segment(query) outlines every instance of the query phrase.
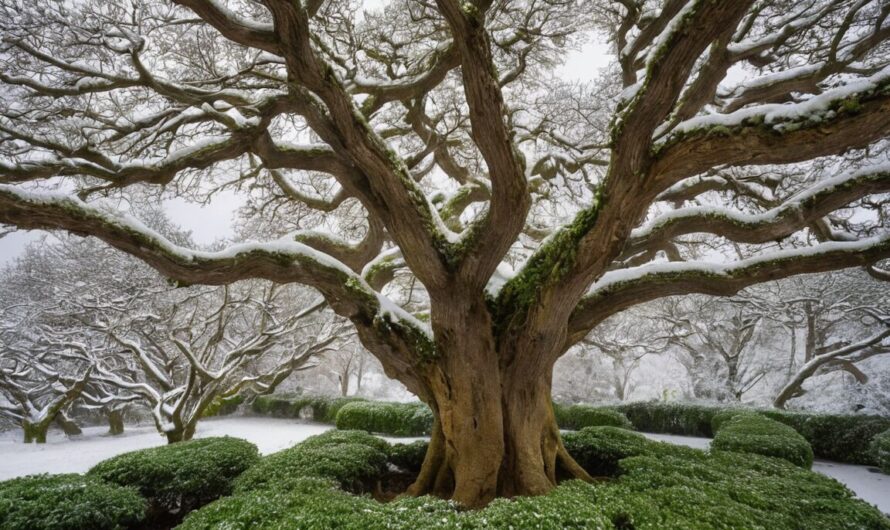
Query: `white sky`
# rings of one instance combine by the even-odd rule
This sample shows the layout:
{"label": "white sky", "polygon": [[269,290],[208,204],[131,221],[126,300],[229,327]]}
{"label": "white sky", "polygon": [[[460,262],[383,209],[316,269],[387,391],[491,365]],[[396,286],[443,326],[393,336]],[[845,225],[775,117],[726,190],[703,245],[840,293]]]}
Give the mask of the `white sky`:
{"label": "white sky", "polygon": [[[236,211],[244,201],[234,192],[219,193],[210,204],[203,206],[180,199],[169,200],[165,202],[166,209],[172,220],[184,228],[191,231],[196,243],[206,245],[218,240],[233,236],[233,219]],[[594,38],[581,49],[569,51],[564,65],[557,70],[557,74],[567,80],[590,81],[596,77],[598,71],[609,63],[608,48],[605,43]],[[0,239],[0,266],[6,265],[22,254],[26,246],[46,233],[42,231],[17,231]]]}

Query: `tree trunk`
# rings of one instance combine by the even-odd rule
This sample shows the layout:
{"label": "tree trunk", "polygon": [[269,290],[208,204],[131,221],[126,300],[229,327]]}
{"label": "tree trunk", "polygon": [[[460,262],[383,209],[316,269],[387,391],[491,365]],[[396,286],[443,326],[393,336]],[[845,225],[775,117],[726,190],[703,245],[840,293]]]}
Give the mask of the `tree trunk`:
{"label": "tree trunk", "polygon": [[124,424],[123,415],[122,411],[116,410],[109,411],[107,416],[109,427],[108,433],[111,435],[119,435],[124,433]]}
{"label": "tree trunk", "polygon": [[76,436],[82,434],[82,430],[77,424],[64,414],[60,412],[60,413],[56,415],[55,422],[62,429],[66,436]]}
{"label": "tree trunk", "polygon": [[25,420],[22,424],[24,435],[24,443],[46,443],[47,433],[49,425],[49,422],[34,423]]}

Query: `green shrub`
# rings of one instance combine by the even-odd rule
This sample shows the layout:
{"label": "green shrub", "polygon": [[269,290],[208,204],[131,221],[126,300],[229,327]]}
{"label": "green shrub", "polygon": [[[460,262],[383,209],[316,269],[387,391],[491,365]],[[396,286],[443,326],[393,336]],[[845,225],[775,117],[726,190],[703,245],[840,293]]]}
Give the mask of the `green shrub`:
{"label": "green shrub", "polygon": [[889,530],[888,520],[874,508],[857,499],[840,483],[821,475],[797,468],[782,460],[720,452],[713,455],[692,449],[685,451],[635,456],[620,461],[621,475],[611,482],[594,484],[568,480],[544,496],[494,500],[485,510],[462,511],[453,503],[429,497],[401,499],[383,504],[370,498],[329,489],[323,482],[308,482],[303,478],[295,490],[253,491],[219,500],[188,516],[180,529],[272,530],[281,528],[358,530],[383,528],[395,530],[456,529],[464,530],[500,528],[558,530],[567,529],[644,530],[766,529],[773,530],[835,529]]}
{"label": "green shrub", "polygon": [[250,407],[254,413],[276,417],[295,418],[307,417],[312,420],[324,423],[334,423],[338,412],[343,406],[349,403],[367,401],[363,398],[357,397],[343,397],[333,398],[322,396],[278,394],[274,395],[258,396]]}
{"label": "green shrub", "polygon": [[711,450],[728,451],[759,454],[765,456],[781,458],[801,467],[809,469],[813,461],[813,451],[808,442],[792,428],[788,426],[755,413],[748,412],[736,414],[722,423],[719,430],[711,443]]}
{"label": "green shrub", "polygon": [[35,475],[0,482],[0,528],[7,530],[115,530],[134,526],[144,518],[145,502],[135,490],[106,483],[96,478],[77,474]]}
{"label": "green shrub", "polygon": [[711,420],[711,428],[713,433],[717,433],[725,422],[741,414],[746,414],[751,413],[751,409],[735,408],[726,408],[714,414]]}
{"label": "green shrub", "polygon": [[228,437],[199,439],[125,453],[100,462],[89,471],[89,475],[117,485],[134,487],[148,500],[155,516],[164,512],[182,514],[224,495],[231,493],[234,479],[259,460],[257,447],[244,440]]}
{"label": "green shrub", "polygon": [[771,409],[757,409],[671,402],[637,402],[617,405],[615,409],[625,414],[637,430],[644,432],[710,437],[714,436],[714,421],[718,424],[740,411],[756,412],[793,428],[809,442],[815,455],[820,458],[841,462],[868,465],[877,464],[870,448],[871,440],[878,434],[890,428],[890,418],[876,416],[812,414]]}
{"label": "green shrub", "polygon": [[874,460],[884,473],[890,474],[890,428],[874,437],[872,441],[871,448]]}
{"label": "green shrub", "polygon": [[610,408],[585,405],[554,405],[554,411],[559,428],[577,430],[587,427],[598,426],[613,426],[631,430],[635,427],[626,416],[614,409]]}
{"label": "green shrub", "polygon": [[422,403],[398,403],[365,401],[345,404],[339,411],[336,418],[336,425],[338,429],[358,429],[397,436],[416,436],[427,435],[431,433],[433,424],[433,416],[429,407]]}
{"label": "green shrub", "polygon": [[389,443],[361,431],[331,431],[310,438],[295,446],[266,456],[235,481],[234,489],[236,493],[265,489],[290,490],[300,483],[298,479],[309,477],[334,481],[347,490],[357,492],[367,491],[370,484],[386,470]]}
{"label": "green shrub", "polygon": [[868,465],[876,464],[873,453],[870,449],[872,439],[882,432],[890,428],[890,418],[873,416],[810,414],[768,410],[760,412],[770,418],[790,426],[799,432],[811,445],[815,455],[824,459],[855,464]]}
{"label": "green shrub", "polygon": [[718,407],[705,405],[670,402],[637,402],[617,405],[616,409],[627,417],[636,429],[643,432],[676,434],[681,435],[708,437],[712,437],[711,422],[714,415],[722,409]]}
{"label": "green shrub", "polygon": [[562,438],[567,451],[589,474],[596,477],[611,476],[617,474],[619,461],[628,457],[648,454],[652,455],[667,454],[689,454],[695,450],[682,446],[653,441],[640,434],[615,427],[588,427],[576,432],[565,433]]}
{"label": "green shrub", "polygon": [[411,472],[419,472],[421,468],[428,449],[429,443],[423,440],[405,444],[397,443],[392,445],[389,451],[389,462],[402,469]]}

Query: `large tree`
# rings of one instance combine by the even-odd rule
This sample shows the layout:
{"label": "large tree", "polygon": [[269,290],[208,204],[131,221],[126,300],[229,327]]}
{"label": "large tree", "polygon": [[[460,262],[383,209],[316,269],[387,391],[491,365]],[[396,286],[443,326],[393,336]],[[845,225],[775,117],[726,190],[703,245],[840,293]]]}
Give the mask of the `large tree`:
{"label": "large tree", "polygon": [[[247,278],[303,283],[320,290],[334,311],[352,321],[365,347],[380,360],[386,371],[432,407],[436,421],[427,457],[410,494],[434,493],[470,506],[482,506],[498,495],[544,494],[563,476],[587,476],[563,448],[549,402],[553,362],[605,318],[642,301],[689,292],[728,295],[757,282],[801,273],[872,264],[890,256],[886,199],[890,178],[885,146],[890,127],[889,4],[881,0],[619,0],[393,1],[382,10],[365,14],[349,0],[139,0],[127,3],[0,0],[0,98],[0,222],[31,229],[58,229],[98,237],[182,283],[224,284]],[[160,196],[202,201],[224,188],[247,195],[255,241],[214,252],[196,251],[166,239],[126,213],[123,205]],[[589,31],[606,32],[615,57],[598,82],[582,86],[565,84],[553,73],[565,51]],[[408,278],[430,307],[421,320],[394,302],[389,281]],[[733,254],[707,251],[715,240],[733,242]]]}

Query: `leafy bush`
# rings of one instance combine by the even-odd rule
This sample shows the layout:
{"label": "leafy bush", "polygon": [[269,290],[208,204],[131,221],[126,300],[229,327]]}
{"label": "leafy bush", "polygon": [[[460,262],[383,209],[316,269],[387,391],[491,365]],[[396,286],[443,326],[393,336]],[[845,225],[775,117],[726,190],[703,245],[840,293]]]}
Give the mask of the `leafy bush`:
{"label": "leafy bush", "polygon": [[704,405],[670,402],[638,402],[618,405],[614,408],[626,416],[637,430],[644,432],[710,437],[714,434],[711,429],[711,422],[714,415],[722,409],[717,407]]}
{"label": "leafy bush", "polygon": [[268,395],[256,397],[251,407],[253,413],[278,417],[293,418],[308,417],[313,420],[324,423],[334,423],[338,412],[343,406],[349,403],[365,401],[365,398],[353,397],[345,397],[333,398],[322,396],[284,395]]}
{"label": "leafy bush", "polygon": [[266,456],[236,480],[234,487],[236,493],[265,489],[290,490],[302,484],[301,479],[306,477],[324,479],[335,482],[347,490],[357,492],[367,491],[371,482],[381,475],[386,467],[389,443],[361,431],[331,431],[310,438],[295,446]]}
{"label": "leafy bush", "polygon": [[628,457],[648,454],[652,455],[663,454],[687,454],[695,450],[684,447],[650,440],[640,434],[615,427],[588,427],[576,432],[565,433],[562,438],[567,451],[588,473],[595,477],[612,476],[618,473],[618,464],[620,460]]}
{"label": "leafy bush", "polygon": [[361,429],[370,432],[381,433],[399,436],[418,436],[431,434],[433,422],[433,415],[429,407],[422,403],[404,403],[374,402],[368,401],[350,403],[343,406],[337,414],[336,425],[338,429]]}
{"label": "leafy bush", "polygon": [[748,412],[738,414],[724,421],[712,442],[711,446],[712,450],[716,450],[751,453],[780,458],[788,461],[795,465],[809,469],[813,461],[813,451],[808,442],[797,432],[793,428],[755,413]]}
{"label": "leafy bush", "polygon": [[422,466],[429,444],[427,441],[414,441],[416,442],[405,444],[398,443],[392,445],[389,451],[389,457],[388,461],[392,464],[404,470],[412,472],[419,472]]}
{"label": "leafy bush", "polygon": [[231,493],[234,479],[259,460],[257,447],[244,440],[228,437],[199,439],[125,453],[100,462],[89,471],[89,475],[117,485],[134,487],[148,500],[155,515],[165,512],[181,514],[198,507],[219,497]]}
{"label": "leafy bush", "polygon": [[554,411],[559,428],[575,430],[595,426],[613,426],[631,430],[635,427],[625,415],[612,408],[598,407],[586,405],[554,405]]}
{"label": "leafy bush", "polygon": [[138,523],[144,518],[145,502],[135,490],[103,482],[97,478],[76,474],[34,475],[0,482],[0,528],[7,530],[77,530],[83,529],[108,530],[124,529]]}
{"label": "leafy bush", "polygon": [[711,437],[715,434],[713,422],[719,423],[739,412],[756,412],[793,428],[809,442],[815,455],[822,458],[840,462],[868,465],[875,465],[874,453],[870,448],[872,438],[890,428],[890,418],[876,416],[812,414],[771,409],[758,409],[672,402],[637,402],[618,405],[614,408],[625,415],[637,430],[645,432]]}
{"label": "leafy bush", "polygon": [[882,432],[890,428],[890,418],[875,416],[830,415],[767,410],[760,412],[770,418],[790,426],[800,433],[811,445],[814,452],[818,457],[830,460],[855,464],[870,465],[876,464],[873,453],[870,449],[872,439]]}
{"label": "leafy bush", "polygon": [[[889,530],[890,524],[876,509],[856,499],[843,485],[829,478],[795,467],[781,460],[757,456],[718,452],[712,455],[692,449],[624,458],[620,463],[621,475],[612,481],[595,485],[569,480],[544,496],[494,500],[485,510],[462,511],[453,503],[428,497],[402,499],[382,504],[366,496],[355,496],[330,488],[323,482],[300,479],[293,490],[253,491],[219,500],[186,517],[182,530],[226,529],[231,530],[295,528],[326,528],[349,529],[383,528],[399,530],[448,529],[460,530],[501,528],[560,530],[568,528],[613,530],[708,529],[768,529],[772,530],[837,529]],[[665,444],[650,442],[656,453]],[[635,434],[617,429],[611,430],[634,438]]]}
{"label": "leafy bush", "polygon": [[726,408],[714,414],[711,420],[711,428],[713,433],[717,433],[725,422],[741,414],[751,414],[751,409],[733,408]]}
{"label": "leafy bush", "polygon": [[878,465],[884,473],[890,474],[890,428],[874,437],[872,442],[871,449],[874,458]]}

